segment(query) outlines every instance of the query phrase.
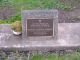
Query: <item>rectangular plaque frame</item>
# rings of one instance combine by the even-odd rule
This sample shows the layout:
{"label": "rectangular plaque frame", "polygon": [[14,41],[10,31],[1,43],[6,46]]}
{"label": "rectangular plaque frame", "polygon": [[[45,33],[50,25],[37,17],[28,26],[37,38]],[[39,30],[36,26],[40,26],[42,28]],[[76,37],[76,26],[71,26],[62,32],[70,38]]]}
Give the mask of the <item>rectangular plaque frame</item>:
{"label": "rectangular plaque frame", "polygon": [[[27,28],[26,29],[27,31],[26,32],[28,37],[34,37],[47,36],[54,36],[54,29],[53,25],[54,27],[53,23],[53,19],[47,19],[43,18],[45,19],[27,19],[26,24],[27,22],[26,26]],[[36,25],[31,25],[33,24],[38,24]],[[50,20],[51,20],[51,21],[50,22]],[[40,27],[40,25],[41,25],[41,26]],[[30,26],[31,26],[31,27],[30,28]]]}
{"label": "rectangular plaque frame", "polygon": [[[25,40],[56,40],[58,35],[58,11],[56,10],[23,10],[22,13],[22,38]],[[53,27],[53,33],[52,31],[53,35],[51,36],[28,36],[27,33],[29,33],[25,30],[27,30],[27,20],[30,19],[53,19],[53,25],[52,23]]]}

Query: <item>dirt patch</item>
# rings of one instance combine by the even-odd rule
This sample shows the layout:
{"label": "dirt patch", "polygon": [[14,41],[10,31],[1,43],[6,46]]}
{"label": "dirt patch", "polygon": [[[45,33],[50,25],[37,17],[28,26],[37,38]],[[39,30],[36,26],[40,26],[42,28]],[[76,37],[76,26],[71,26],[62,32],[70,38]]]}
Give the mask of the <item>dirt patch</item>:
{"label": "dirt patch", "polygon": [[59,9],[59,23],[79,23],[80,21],[80,0],[60,0],[60,2],[64,2],[63,3],[71,5],[73,8],[71,11],[66,11]]}
{"label": "dirt patch", "polygon": [[66,11],[59,10],[59,23],[73,23],[71,22],[75,23],[79,23],[80,21],[80,9],[74,9],[76,10],[66,12]]}

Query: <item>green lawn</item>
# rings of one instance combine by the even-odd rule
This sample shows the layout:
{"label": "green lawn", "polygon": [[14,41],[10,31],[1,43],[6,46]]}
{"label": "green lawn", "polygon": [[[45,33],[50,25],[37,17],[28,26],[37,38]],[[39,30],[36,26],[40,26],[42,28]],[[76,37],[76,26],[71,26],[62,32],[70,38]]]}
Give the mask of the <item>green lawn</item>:
{"label": "green lawn", "polygon": [[59,55],[54,53],[52,54],[48,54],[47,56],[45,55],[40,55],[42,54],[35,55],[31,57],[31,60],[80,60],[80,53],[76,52],[72,52],[74,53],[67,53],[63,55],[59,56]]}
{"label": "green lawn", "polygon": [[[25,10],[23,9],[27,10],[38,9],[51,9],[56,8],[57,9],[68,10],[66,11],[71,10],[72,7],[69,5],[59,1],[60,0],[6,0],[9,2],[5,5],[7,5],[7,4],[13,7],[14,9],[15,7],[16,13],[12,15],[14,16],[12,16],[7,19],[8,21],[5,20],[1,21],[0,20],[0,24],[4,24],[3,23],[5,24],[8,23],[8,24],[13,22],[17,20],[21,20],[21,10]],[[3,1],[2,5],[4,2],[4,0]]]}
{"label": "green lawn", "polygon": [[[42,52],[35,54],[37,53],[32,53],[32,54],[28,56],[26,52],[22,52],[18,51],[11,52],[7,51],[9,52],[5,51],[7,52],[1,51],[0,52],[0,59],[3,60],[12,60],[8,58],[13,58],[15,60],[80,60],[80,52],[74,51],[76,52],[66,52],[63,54],[59,55],[59,53],[48,53],[50,52],[46,53],[48,52],[44,53]],[[31,58],[28,58],[29,57]]]}
{"label": "green lawn", "polygon": [[11,5],[12,3],[14,7],[15,5],[15,8],[19,9],[17,10],[24,9],[30,10],[33,9],[47,9],[60,8],[64,10],[65,8],[69,8],[72,7],[68,4],[63,3],[65,2],[61,2],[58,0],[11,0],[10,3],[11,1]]}
{"label": "green lawn", "polygon": [[[43,55],[36,55],[32,56],[31,60],[58,60],[58,55],[54,54],[50,55],[52,54],[48,54],[47,56]],[[61,58],[61,57],[60,56],[60,58]]]}
{"label": "green lawn", "polygon": [[[47,53],[47,51],[44,55],[44,53],[40,53],[32,55],[29,56],[30,57],[29,60],[80,60],[80,52],[68,52],[67,54],[67,52],[61,55],[58,54],[60,53]],[[15,60],[28,60],[28,56],[27,54],[28,53],[22,52],[17,52],[19,51],[15,52],[11,52],[7,51],[9,52],[5,51],[7,52],[0,51],[0,59],[3,60],[12,60],[8,58],[13,58]],[[32,52],[32,54],[33,54],[33,53]]]}

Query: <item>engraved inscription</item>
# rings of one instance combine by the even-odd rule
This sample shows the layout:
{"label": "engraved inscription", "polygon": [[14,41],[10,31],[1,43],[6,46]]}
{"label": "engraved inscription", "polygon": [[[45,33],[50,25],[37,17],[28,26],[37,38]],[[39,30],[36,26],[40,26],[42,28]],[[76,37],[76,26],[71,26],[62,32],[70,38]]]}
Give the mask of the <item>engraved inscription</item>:
{"label": "engraved inscription", "polygon": [[26,28],[27,32],[27,36],[53,36],[53,19],[27,19],[27,30]]}

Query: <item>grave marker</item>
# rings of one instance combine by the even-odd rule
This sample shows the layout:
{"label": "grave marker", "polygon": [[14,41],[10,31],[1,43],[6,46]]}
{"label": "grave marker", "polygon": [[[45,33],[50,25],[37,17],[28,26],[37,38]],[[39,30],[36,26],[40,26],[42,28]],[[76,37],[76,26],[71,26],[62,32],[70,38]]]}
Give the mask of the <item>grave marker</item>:
{"label": "grave marker", "polygon": [[22,13],[22,38],[28,40],[56,40],[57,39],[58,27],[58,11],[56,10],[23,10]]}

